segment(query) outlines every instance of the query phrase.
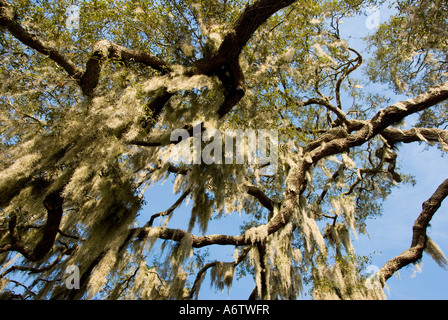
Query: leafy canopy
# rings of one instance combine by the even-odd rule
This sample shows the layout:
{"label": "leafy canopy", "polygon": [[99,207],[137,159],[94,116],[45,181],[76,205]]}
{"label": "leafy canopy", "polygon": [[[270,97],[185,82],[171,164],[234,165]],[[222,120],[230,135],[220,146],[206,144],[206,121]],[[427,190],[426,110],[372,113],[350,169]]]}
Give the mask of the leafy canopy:
{"label": "leafy canopy", "polygon": [[[381,215],[381,202],[396,184],[413,182],[411,177],[399,172],[397,157],[399,143],[426,142],[448,152],[447,115],[447,7],[444,1],[261,0],[247,1],[149,0],[127,1],[78,1],[79,25],[75,29],[68,27],[70,1],[0,1],[0,91],[0,259],[4,265],[0,272],[0,289],[4,298],[53,299],[105,298],[112,299],[189,299],[197,297],[207,271],[217,289],[230,288],[235,276],[252,276],[257,284],[250,298],[296,299],[309,283],[314,299],[383,299],[383,282],[404,265],[390,263],[379,271],[379,287],[366,284],[366,258],[356,255],[350,238],[366,231],[368,219]],[[279,161],[276,167],[267,162],[210,164],[173,161],[172,156],[178,142],[170,140],[172,131],[183,128],[190,134],[200,125],[201,130],[276,130],[279,139],[266,150]],[[342,38],[343,19],[368,15],[376,5],[380,11],[390,5],[394,13],[362,41]],[[144,218],[145,198],[159,182],[171,178],[179,198],[164,211]],[[226,215],[240,213],[244,221],[232,235],[206,233],[210,221],[225,221]],[[187,198],[193,203],[187,229],[170,228],[170,218]],[[217,245],[235,247],[234,261],[216,261],[207,247]],[[418,260],[427,241],[425,220],[420,231],[424,242],[414,241],[408,264]],[[67,287],[68,267],[78,267],[80,288]],[[447,261],[440,248],[431,241],[428,248],[443,266]],[[406,128],[402,120],[414,113],[420,116],[415,128]],[[216,138],[202,141],[204,147]],[[421,212],[430,219],[434,213]],[[440,205],[443,195],[435,198]],[[399,101],[406,94],[411,99]]]}

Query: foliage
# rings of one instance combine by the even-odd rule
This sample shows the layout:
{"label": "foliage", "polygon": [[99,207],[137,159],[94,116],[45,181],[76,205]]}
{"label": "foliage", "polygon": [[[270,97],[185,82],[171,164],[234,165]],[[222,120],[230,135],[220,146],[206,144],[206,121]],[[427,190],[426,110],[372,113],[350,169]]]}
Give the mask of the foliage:
{"label": "foliage", "polygon": [[[297,299],[303,290],[303,282],[313,285],[313,298],[368,299],[385,298],[381,290],[369,290],[362,275],[367,260],[355,254],[350,238],[368,229],[368,219],[381,216],[381,204],[396,184],[413,182],[412,177],[399,171],[399,143],[426,142],[448,152],[446,101],[448,97],[446,44],[447,5],[442,1],[354,1],[350,0],[300,1],[244,0],[77,1],[80,11],[79,29],[66,28],[68,1],[0,1],[0,92],[0,260],[4,265],[0,272],[1,297],[35,299],[196,299],[206,274],[210,270],[212,284],[219,290],[230,288],[235,275],[252,276],[256,284],[251,298]],[[244,163],[213,164],[176,162],[171,157],[179,142],[170,140],[171,131],[182,128],[193,134],[199,125],[203,130],[277,130],[279,139],[266,150],[278,158],[278,164],[248,161],[247,148]],[[363,15],[373,5],[394,6],[396,12],[365,39],[371,50],[371,58],[365,63],[366,48],[364,42],[353,44],[341,37],[342,19]],[[170,177],[174,180],[174,192],[180,194],[179,200],[141,224],[140,215],[153,186]],[[208,223],[239,213],[246,221],[235,229],[235,235],[207,235]],[[170,228],[170,219],[184,200],[193,202],[188,229]],[[235,246],[234,261],[216,261],[206,247],[214,245]],[[366,81],[388,84],[397,93],[415,98],[390,104],[391,91],[383,95]],[[66,288],[67,266],[79,267],[81,288],[74,290]],[[428,241],[430,251],[442,266],[446,259],[437,244]],[[421,116],[415,128],[407,129],[401,120],[417,112]],[[18,295],[14,292],[16,284],[26,289]],[[27,275],[21,283],[16,280],[19,274]],[[199,141],[205,148],[212,139]]]}

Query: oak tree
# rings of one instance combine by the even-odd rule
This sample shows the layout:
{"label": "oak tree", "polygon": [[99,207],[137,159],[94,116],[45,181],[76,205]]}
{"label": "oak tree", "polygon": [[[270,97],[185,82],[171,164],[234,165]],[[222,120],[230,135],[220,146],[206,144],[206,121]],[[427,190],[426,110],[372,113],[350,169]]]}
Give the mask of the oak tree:
{"label": "oak tree", "polygon": [[[448,180],[442,183],[424,205],[414,226],[411,246],[385,264],[376,275],[375,282],[364,273],[366,259],[356,254],[350,238],[367,230],[369,218],[381,216],[381,204],[396,184],[411,183],[412,178],[399,170],[400,143],[424,143],[448,152],[447,3],[441,0],[279,0],[199,0],[77,1],[79,20],[70,23],[72,1],[0,0],[0,123],[0,261],[0,289],[4,298],[45,299],[197,299],[206,273],[218,290],[232,285],[235,275],[254,277],[255,286],[250,299],[297,299],[306,284],[312,287],[313,299],[385,299],[382,288],[393,274],[405,266],[419,261],[425,249],[443,267],[448,263],[440,248],[429,237],[426,228],[448,193]],[[373,7],[393,7],[393,13],[360,41],[344,38],[342,19],[368,14]],[[221,135],[238,132],[259,132],[270,160],[251,161],[250,147],[239,159],[237,153],[224,154],[226,161],[218,161],[218,145],[233,152],[235,135]],[[179,200],[166,204],[167,210],[141,217],[152,206],[144,200],[160,181],[172,179]],[[232,235],[207,233],[209,222],[218,223],[230,214],[240,214],[245,220]],[[191,145],[209,153],[208,161],[173,160],[173,155]],[[171,227],[169,222],[186,200],[192,203],[185,229]],[[231,247],[235,250],[233,261],[217,261],[207,249],[215,245]],[[419,116],[413,127],[406,127],[403,121],[410,115]],[[79,282],[68,285],[74,265],[79,273]],[[172,139],[174,132],[183,132],[189,139]],[[249,133],[239,140],[254,143]],[[275,134],[261,135],[261,129]]]}

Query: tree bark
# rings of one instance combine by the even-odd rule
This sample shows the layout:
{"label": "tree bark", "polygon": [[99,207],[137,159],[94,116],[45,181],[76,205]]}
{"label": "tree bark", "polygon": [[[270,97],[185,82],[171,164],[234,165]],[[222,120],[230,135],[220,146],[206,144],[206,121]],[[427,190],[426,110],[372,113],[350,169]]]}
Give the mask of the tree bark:
{"label": "tree bark", "polygon": [[27,259],[33,262],[37,262],[41,260],[49,253],[52,248],[58,232],[63,212],[63,199],[61,194],[62,190],[58,190],[52,192],[47,195],[44,201],[44,205],[47,210],[47,220],[42,230],[42,234],[41,238],[34,248],[32,249],[23,244],[17,231],[16,225],[17,223],[17,217],[14,213],[10,219],[9,224],[10,239],[11,237],[12,242],[0,248],[0,253],[8,251],[16,251],[22,254]]}

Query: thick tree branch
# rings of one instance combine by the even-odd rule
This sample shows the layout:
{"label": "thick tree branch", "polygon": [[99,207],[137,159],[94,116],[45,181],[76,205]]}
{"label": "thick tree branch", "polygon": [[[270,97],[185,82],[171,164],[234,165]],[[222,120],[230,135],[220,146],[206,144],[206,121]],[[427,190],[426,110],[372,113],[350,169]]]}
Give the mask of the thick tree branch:
{"label": "thick tree branch", "polygon": [[[145,140],[141,140],[135,139],[128,142],[128,144],[132,145],[148,147],[157,147],[166,146],[171,144],[175,145],[183,141],[178,136],[178,140],[171,140],[172,132],[164,132],[158,135],[155,135]],[[194,126],[188,125],[180,129],[186,130],[189,136],[187,137],[192,137],[196,129],[202,133],[206,130],[202,122]]]}
{"label": "thick tree branch", "polygon": [[192,243],[192,248],[199,248],[211,245],[232,245],[237,246],[246,245],[250,243],[249,239],[245,239],[244,235],[233,236],[227,235],[218,234],[201,236],[196,236],[191,234],[184,230],[161,227],[146,228],[133,229],[133,232],[136,232],[138,239],[142,239],[149,236],[154,237],[165,240],[171,240],[179,242],[181,241],[183,237],[187,236],[191,237]]}
{"label": "thick tree branch", "polygon": [[147,120],[141,125],[148,133],[153,129],[154,122],[161,113],[166,103],[170,100],[174,93],[168,92],[166,88],[162,88],[159,92],[158,91],[152,100],[147,104],[147,110],[149,111],[147,115]]}
{"label": "thick tree branch", "polygon": [[213,75],[217,75],[224,87],[224,101],[217,112],[220,119],[225,115],[241,100],[245,93],[244,82],[244,76],[238,60],[240,54],[256,30],[270,17],[278,11],[294,3],[297,0],[285,0],[281,1],[275,0],[258,0],[251,5],[247,6],[231,29],[225,36],[223,41],[218,49],[210,57],[206,57],[197,61],[187,73],[190,75],[198,74]]}
{"label": "thick tree branch", "polygon": [[381,110],[370,121],[373,127],[373,132],[375,135],[379,133],[387,127],[400,121],[408,115],[421,111],[448,99],[448,81],[438,86],[430,89],[426,92],[421,94],[414,98],[398,102],[391,106]]}
{"label": "thick tree branch", "polygon": [[426,231],[430,221],[440,206],[442,202],[448,195],[448,179],[441,184],[430,198],[422,204],[422,211],[414,223],[412,240],[410,248],[404,251],[396,257],[390,260],[379,270],[379,274],[382,285],[397,271],[405,266],[417,261],[422,258],[423,251],[425,247],[427,239]]}
{"label": "thick tree branch", "polygon": [[231,61],[235,61],[254,33],[268,18],[278,11],[294,3],[297,0],[284,0],[280,1],[276,0],[259,0],[246,7],[246,8],[234,24],[230,31],[226,35],[218,50],[211,56],[200,60],[194,65],[194,69],[200,70],[200,73],[207,74],[213,73],[217,68]]}
{"label": "thick tree branch", "polygon": [[274,204],[272,200],[260,189],[254,186],[248,185],[246,185],[247,193],[250,195],[255,197],[264,207],[270,211],[273,211],[274,207]]}
{"label": "thick tree branch", "polygon": [[334,140],[338,138],[344,138],[348,136],[348,134],[346,130],[340,127],[336,127],[326,131],[326,132],[316,139],[308,143],[304,150],[306,152],[314,150],[314,149],[319,147],[323,144]]}
{"label": "thick tree branch", "polygon": [[[136,62],[144,64],[164,74],[171,71],[171,67],[161,59],[149,53],[138,50],[129,49],[107,40],[101,40],[94,45],[92,54],[86,64],[86,69],[82,76],[79,78],[81,87],[85,95],[91,95],[98,83],[100,74],[102,61],[106,59],[121,61]],[[154,109],[155,112],[158,108],[156,107],[151,108],[151,104],[149,109]],[[160,95],[165,99],[168,100],[171,95],[166,99],[165,95]],[[159,105],[159,101],[154,102]]]}
{"label": "thick tree branch", "polygon": [[267,276],[267,267],[266,262],[267,264],[266,251],[266,243],[267,242],[263,241],[257,243],[257,248],[259,256],[259,264],[260,262],[259,268],[260,276],[259,274],[260,280],[260,287],[259,289],[257,284],[257,291],[256,289],[257,296],[261,299],[267,299],[268,295],[268,290],[267,285],[269,280]]}
{"label": "thick tree branch", "polygon": [[402,130],[390,127],[383,130],[381,134],[391,146],[399,142],[405,143],[409,143],[414,142],[423,141],[431,143],[437,143],[448,144],[448,130],[444,130],[435,128],[414,128],[407,130]]}
{"label": "thick tree branch", "polygon": [[170,65],[160,58],[149,53],[141,50],[130,49],[119,45],[107,40],[102,40],[96,44],[95,48],[94,53],[100,50],[103,56],[107,57],[114,60],[122,60],[126,61],[131,62],[141,63],[152,68],[153,69],[158,71],[163,74],[171,72],[172,70]]}
{"label": "thick tree branch", "polygon": [[63,200],[60,189],[52,192],[47,195],[44,201],[44,205],[47,210],[47,219],[46,223],[42,229],[42,236],[34,249],[31,249],[22,243],[17,232],[16,224],[17,224],[17,215],[12,215],[9,224],[10,237],[12,241],[11,243],[7,244],[0,248],[0,253],[10,251],[16,251],[22,254],[27,259],[33,262],[37,262],[44,258],[51,249],[56,238],[63,212]]}
{"label": "thick tree branch", "polygon": [[14,6],[3,0],[0,0],[0,27],[5,27],[16,38],[24,44],[37,51],[47,56],[60,66],[73,78],[77,79],[81,76],[82,70],[75,65],[70,59],[62,54],[56,49],[38,39],[39,38],[21,26],[15,19],[15,10]]}
{"label": "thick tree branch", "polygon": [[218,75],[224,87],[224,94],[225,98],[218,110],[218,115],[220,119],[227,114],[243,97],[245,93],[244,75],[242,71],[239,63],[237,59],[228,64],[223,66]]}
{"label": "thick tree branch", "polygon": [[69,76],[77,80],[84,94],[88,96],[92,94],[99,81],[99,76],[101,68],[101,61],[108,58],[115,60],[142,63],[162,73],[166,73],[171,70],[170,66],[161,59],[149,53],[139,50],[130,49],[111,42],[107,40],[103,40],[96,43],[93,48],[93,53],[87,62],[85,71],[77,67],[74,62],[55,48],[48,44],[42,41],[35,35],[31,33],[23,27],[20,24],[16,19],[15,7],[4,0],[0,0],[0,26],[5,28],[17,39],[24,44],[44,55],[49,57],[67,72]]}

